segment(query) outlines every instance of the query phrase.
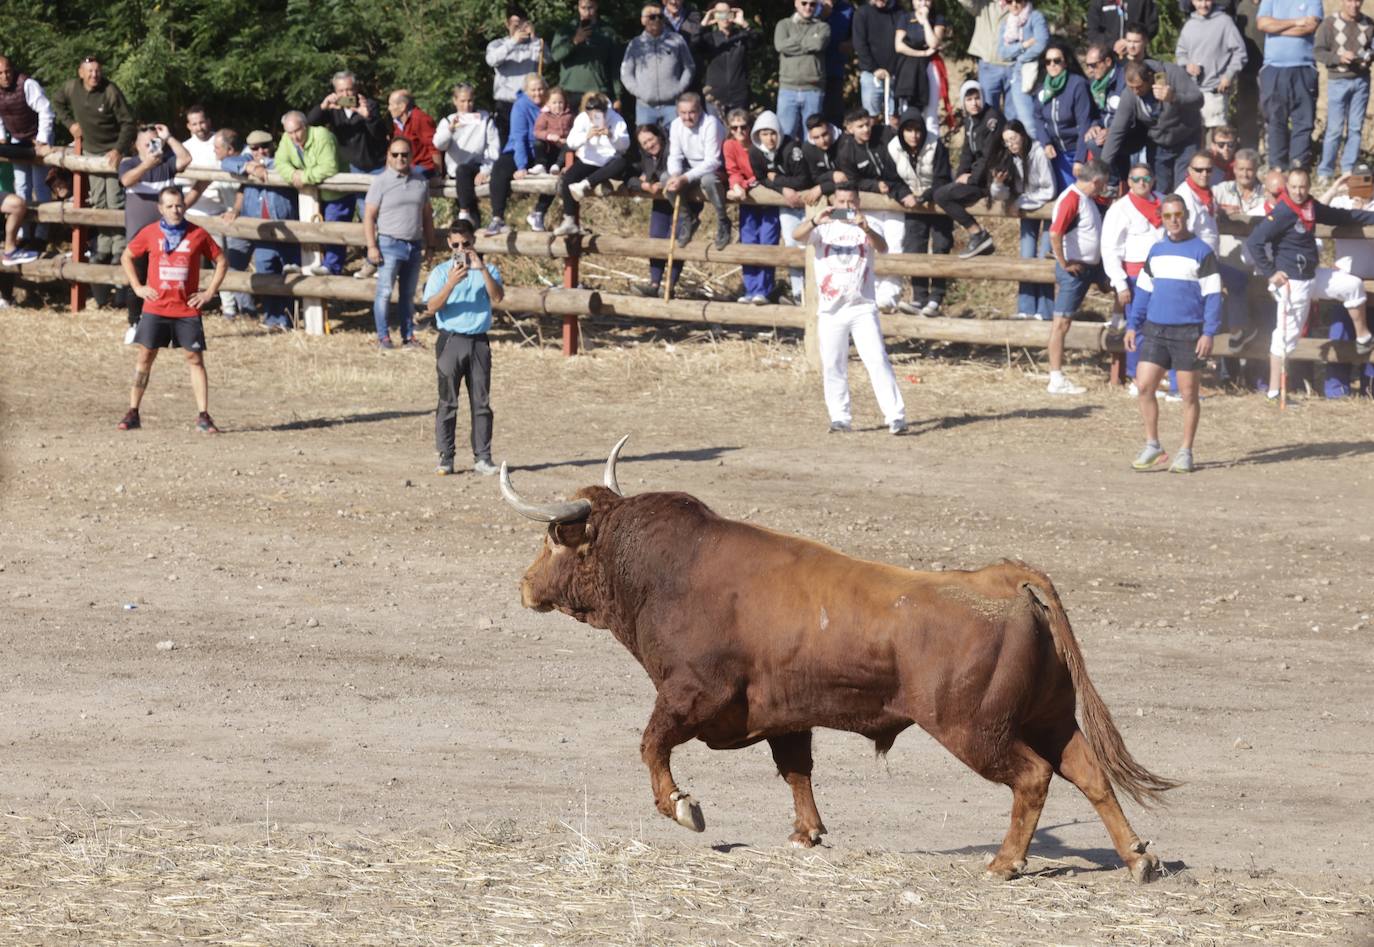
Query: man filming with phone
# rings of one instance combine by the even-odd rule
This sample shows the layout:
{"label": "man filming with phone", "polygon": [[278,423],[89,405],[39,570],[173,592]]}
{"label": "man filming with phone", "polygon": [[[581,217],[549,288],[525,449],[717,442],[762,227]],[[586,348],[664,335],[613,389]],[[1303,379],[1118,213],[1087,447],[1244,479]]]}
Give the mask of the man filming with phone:
{"label": "man filming with phone", "polygon": [[501,303],[504,293],[500,273],[475,251],[475,228],[469,220],[455,220],[446,239],[451,258],[438,265],[429,275],[423,293],[425,312],[420,319],[435,317],[439,333],[436,349],[438,400],[434,435],[439,458],[436,475],[453,475],[459,388],[466,382],[471,415],[471,446],[474,458],[473,471],[483,475],[494,475],[498,470],[491,460],[493,413],[490,407],[491,351],[487,333],[492,321],[492,305]]}
{"label": "man filming with phone", "polygon": [[[176,174],[186,169],[192,162],[191,154],[164,123],[139,125],[134,145],[135,155],[121,160],[118,166],[119,182],[124,189],[125,241],[127,245],[144,228],[160,219],[159,198],[164,188],[173,182]],[[126,295],[129,329],[126,333],[125,344],[133,344],[134,329],[141,317],[144,299],[134,291]],[[139,257],[133,262],[141,281],[147,279],[147,258]]]}
{"label": "man filming with phone", "polygon": [[852,183],[837,184],[830,207],[796,227],[792,235],[797,244],[814,246],[818,302],[818,337],[823,376],[823,389],[832,433],[848,433],[853,430],[847,374],[850,336],[867,371],[890,434],[901,435],[907,430],[904,403],[883,342],[877,309],[874,270],[874,255],[888,252],[888,246],[880,231],[865,216],[859,208],[860,195]]}
{"label": "man filming with phone", "polygon": [[617,36],[599,20],[597,0],[577,0],[578,21],[558,29],[549,48],[551,57],[560,67],[559,82],[569,103],[578,103],[587,91],[599,92],[612,101],[612,107],[619,112],[622,87],[620,77],[621,45]]}

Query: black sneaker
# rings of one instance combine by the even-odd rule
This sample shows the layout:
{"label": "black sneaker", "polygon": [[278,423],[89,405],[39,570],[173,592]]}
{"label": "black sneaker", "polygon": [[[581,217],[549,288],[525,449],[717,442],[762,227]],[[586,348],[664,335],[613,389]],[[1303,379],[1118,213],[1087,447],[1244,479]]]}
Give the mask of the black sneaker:
{"label": "black sneaker", "polygon": [[137,408],[130,408],[117,425],[117,429],[123,431],[139,429],[141,426],[139,411]]}
{"label": "black sneaker", "polygon": [[964,251],[959,254],[960,259],[969,259],[982,254],[992,253],[995,249],[991,234],[985,230],[981,230],[969,239],[969,243]]}
{"label": "black sneaker", "polygon": [[678,219],[675,235],[675,238],[679,246],[686,246],[690,241],[691,237],[695,230],[695,227],[690,214],[681,214]]}
{"label": "black sneaker", "polygon": [[441,457],[435,471],[436,476],[448,476],[454,474],[454,461],[452,457]]}
{"label": "black sneaker", "polygon": [[206,434],[218,434],[221,432],[214,423],[208,412],[200,412],[197,417],[196,428],[199,432]]}
{"label": "black sneaker", "polygon": [[718,229],[714,244],[715,248],[722,251],[731,242],[732,236],[730,223],[728,219],[722,219],[718,224]]}
{"label": "black sneaker", "polygon": [[1251,343],[1259,334],[1259,328],[1251,326],[1247,326],[1230,334],[1228,338],[1228,348],[1230,352],[1237,352],[1243,349]]}

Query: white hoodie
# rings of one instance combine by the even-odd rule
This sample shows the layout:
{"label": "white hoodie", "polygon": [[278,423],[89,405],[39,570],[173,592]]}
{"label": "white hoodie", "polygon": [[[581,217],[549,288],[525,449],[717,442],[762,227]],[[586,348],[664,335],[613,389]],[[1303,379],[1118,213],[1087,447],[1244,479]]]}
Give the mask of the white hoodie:
{"label": "white hoodie", "polygon": [[439,122],[433,140],[434,147],[444,154],[447,173],[451,177],[458,166],[478,162],[481,173],[490,173],[492,166],[500,155],[501,145],[499,131],[487,112],[478,110],[465,113],[451,113]]}
{"label": "white hoodie", "polygon": [[[617,156],[626,152],[630,143],[627,125],[622,117],[613,109],[585,111],[578,114],[568,135],[566,145],[575,151],[576,157],[585,164],[597,167],[603,166]],[[610,134],[606,136],[587,137],[593,126],[594,117],[599,124],[609,129]]]}

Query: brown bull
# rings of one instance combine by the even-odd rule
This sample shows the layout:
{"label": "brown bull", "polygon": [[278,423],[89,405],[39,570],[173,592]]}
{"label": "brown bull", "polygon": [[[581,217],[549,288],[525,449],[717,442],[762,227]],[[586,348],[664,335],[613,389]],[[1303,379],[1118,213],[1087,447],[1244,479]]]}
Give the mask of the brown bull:
{"label": "brown bull", "polygon": [[[669,765],[673,748],[696,737],[714,749],[737,749],[766,739],[795,800],[794,844],[810,847],[825,831],[812,794],[811,730],[821,726],[863,734],[884,754],[903,730],[916,723],[983,778],[1008,785],[1014,795],[1010,827],[987,871],[1007,879],[1021,870],[1055,772],[1076,785],[1095,807],[1132,878],[1143,883],[1157,875],[1159,862],[1127,823],[1112,784],[1143,804],[1178,784],[1152,774],[1132,758],[1091,680],[1057,592],[1045,574],[1010,560],[977,571],[923,572],[852,558],[815,542],[720,517],[698,500],[680,492],[621,496],[614,470],[624,437],[608,459],[603,485],[584,488],[569,502],[541,506],[521,500],[502,465],[502,495],[522,514],[549,524],[543,549],[521,580],[522,603],[541,612],[555,609],[613,633],[650,675],[658,694],[640,745],[658,811],[690,829],[704,830],[700,807],[675,784]],[[1075,719],[1076,698],[1082,701],[1083,727]]]}

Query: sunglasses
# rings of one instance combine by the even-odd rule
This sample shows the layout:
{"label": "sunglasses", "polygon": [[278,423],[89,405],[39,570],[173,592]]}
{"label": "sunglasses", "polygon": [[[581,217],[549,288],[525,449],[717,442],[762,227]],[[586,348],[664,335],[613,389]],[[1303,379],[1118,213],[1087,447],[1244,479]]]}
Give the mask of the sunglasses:
{"label": "sunglasses", "polygon": [[655,21],[662,20],[663,18],[662,14],[648,14],[644,15],[643,19],[647,21]]}
{"label": "sunglasses", "polygon": [[1062,65],[1066,62],[1063,57],[1047,57],[1045,61],[1047,65],[1051,65],[1055,64]]}
{"label": "sunglasses", "polygon": [[1151,175],[1133,175],[1129,177],[1129,181],[1133,183],[1139,183],[1143,182],[1146,183],[1152,182],[1153,178]]}
{"label": "sunglasses", "polygon": [[1196,173],[1209,173],[1213,170],[1211,166],[1204,167],[1190,166],[1189,171]]}
{"label": "sunglasses", "polygon": [[270,150],[270,144],[257,144],[249,146],[250,150],[256,151],[259,150]]}
{"label": "sunglasses", "polygon": [[473,244],[468,242],[450,242],[448,245],[451,250],[467,250],[472,248]]}
{"label": "sunglasses", "polygon": [[403,158],[410,161],[411,156],[411,152],[390,152],[388,157],[395,158]]}
{"label": "sunglasses", "polygon": [[1087,62],[1083,62],[1083,67],[1087,69],[1091,69],[1095,68],[1104,64],[1106,62],[1103,60],[1096,60],[1098,61]]}
{"label": "sunglasses", "polygon": [[1186,215],[1182,212],[1166,212],[1161,214],[1161,219],[1170,220],[1183,219]]}
{"label": "sunglasses", "polygon": [[748,126],[741,124],[731,125],[730,128],[733,131],[743,131],[747,130]]}

